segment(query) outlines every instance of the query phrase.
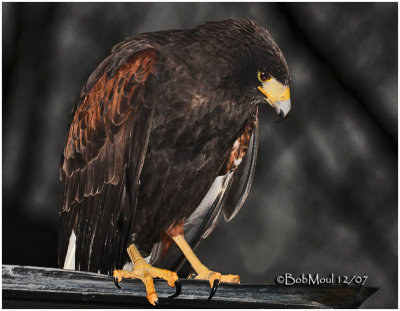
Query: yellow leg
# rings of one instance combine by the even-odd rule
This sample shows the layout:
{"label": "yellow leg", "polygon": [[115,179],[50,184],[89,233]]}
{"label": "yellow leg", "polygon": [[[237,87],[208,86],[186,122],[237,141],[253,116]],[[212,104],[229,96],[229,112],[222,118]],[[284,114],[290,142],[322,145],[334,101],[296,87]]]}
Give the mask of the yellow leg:
{"label": "yellow leg", "polygon": [[196,279],[207,280],[209,281],[211,287],[213,287],[214,282],[217,278],[220,282],[235,283],[240,283],[240,277],[237,275],[228,274],[230,275],[221,275],[221,273],[209,270],[206,266],[202,264],[191,248],[186,241],[183,235],[177,235],[172,238],[181,250],[197,274]]}
{"label": "yellow leg", "polygon": [[128,247],[127,251],[130,258],[132,262],[133,269],[132,271],[120,270],[114,270],[113,275],[119,283],[123,278],[140,279],[146,287],[147,298],[150,303],[155,306],[158,302],[158,297],[154,285],[153,278],[161,278],[167,281],[168,285],[171,287],[175,287],[175,282],[179,279],[176,273],[169,270],[156,268],[147,263],[142,257],[137,248],[133,244]]}

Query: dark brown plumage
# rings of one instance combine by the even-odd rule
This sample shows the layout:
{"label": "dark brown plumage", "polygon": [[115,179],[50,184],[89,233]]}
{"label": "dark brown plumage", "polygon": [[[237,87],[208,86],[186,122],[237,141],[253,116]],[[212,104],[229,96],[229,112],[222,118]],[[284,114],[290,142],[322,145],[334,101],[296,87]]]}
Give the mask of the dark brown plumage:
{"label": "dark brown plumage", "polygon": [[[74,110],[60,167],[60,176],[63,187],[63,202],[60,221],[59,262],[62,268],[71,240],[72,231],[76,237],[75,269],[111,274],[113,269],[120,268],[129,261],[125,251],[129,243],[134,243],[144,257],[151,255],[150,262],[163,267],[178,268],[184,257],[175,249],[168,250],[170,243],[161,239],[162,234],[175,225],[185,221],[185,235],[192,247],[210,233],[222,214],[228,220],[235,216],[247,196],[254,172],[258,137],[257,104],[265,101],[265,95],[258,90],[257,72],[263,71],[283,85],[289,85],[289,75],[282,53],[264,28],[249,20],[227,20],[209,23],[190,30],[157,32],[134,36],[114,47],[111,55],[104,60],[88,79]],[[206,204],[206,208],[198,218],[193,215],[218,176],[232,176],[223,191]]]}

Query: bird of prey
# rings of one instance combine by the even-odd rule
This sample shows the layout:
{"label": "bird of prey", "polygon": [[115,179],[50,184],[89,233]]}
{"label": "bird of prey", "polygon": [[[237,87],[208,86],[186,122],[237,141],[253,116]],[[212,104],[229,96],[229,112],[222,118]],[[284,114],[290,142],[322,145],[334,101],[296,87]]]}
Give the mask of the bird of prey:
{"label": "bird of prey", "polygon": [[231,19],[217,22],[209,22],[190,30],[161,31],[132,36],[114,47],[110,55],[95,69],[82,89],[80,98],[74,107],[59,170],[63,191],[63,200],[60,215],[60,228],[58,258],[61,268],[113,274],[117,286],[125,278],[139,278],[146,287],[148,301],[155,306],[158,301],[152,278],[162,278],[179,293],[180,286],[176,272],[186,258],[199,279],[210,281],[211,296],[220,282],[240,283],[238,275],[225,275],[207,268],[193,252],[199,241],[209,235],[222,217],[228,222],[235,216],[245,201],[253,178],[256,160],[258,139],[258,104],[268,103],[282,120],[291,109],[289,89],[290,78],[287,64],[281,51],[265,29],[253,21],[246,19]]}

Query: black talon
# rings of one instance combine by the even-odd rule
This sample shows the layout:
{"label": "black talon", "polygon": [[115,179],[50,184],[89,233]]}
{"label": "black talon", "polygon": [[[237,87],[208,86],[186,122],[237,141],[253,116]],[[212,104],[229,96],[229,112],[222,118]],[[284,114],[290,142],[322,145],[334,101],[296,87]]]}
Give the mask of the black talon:
{"label": "black talon", "polygon": [[120,285],[119,285],[117,277],[114,277],[114,282],[115,286],[119,289],[121,289]]}
{"label": "black talon", "polygon": [[172,295],[167,297],[170,298],[175,298],[179,296],[181,292],[182,286],[181,288],[181,284],[178,281],[178,280],[174,282],[176,290],[176,292]]}
{"label": "black talon", "polygon": [[213,283],[213,287],[212,288],[209,296],[207,300],[207,301],[211,301],[211,300],[215,293],[219,285],[219,280],[217,279],[215,279]]}
{"label": "black talon", "polygon": [[158,301],[157,299],[154,303],[155,303],[155,308],[160,308]]}

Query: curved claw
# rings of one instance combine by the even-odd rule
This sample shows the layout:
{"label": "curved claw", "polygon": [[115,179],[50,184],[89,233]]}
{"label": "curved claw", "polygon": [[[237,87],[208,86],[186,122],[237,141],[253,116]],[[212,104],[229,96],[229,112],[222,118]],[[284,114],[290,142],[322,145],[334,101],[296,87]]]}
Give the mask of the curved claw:
{"label": "curved claw", "polygon": [[155,302],[154,300],[154,305],[155,303],[154,307],[156,308],[160,308],[158,301],[157,299]]}
{"label": "curved claw", "polygon": [[207,300],[207,301],[211,301],[211,300],[215,293],[219,285],[219,280],[217,279],[215,279],[213,283],[213,287],[212,288],[209,296]]}
{"label": "curved claw", "polygon": [[178,280],[174,282],[176,290],[176,292],[172,295],[167,297],[170,298],[175,298],[179,296],[181,292],[182,287],[180,283],[178,281]]}
{"label": "curved claw", "polygon": [[119,289],[121,289],[120,285],[119,285],[117,277],[114,277],[114,282],[115,286]]}

